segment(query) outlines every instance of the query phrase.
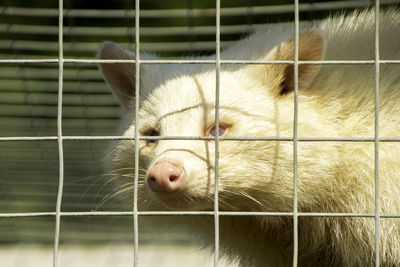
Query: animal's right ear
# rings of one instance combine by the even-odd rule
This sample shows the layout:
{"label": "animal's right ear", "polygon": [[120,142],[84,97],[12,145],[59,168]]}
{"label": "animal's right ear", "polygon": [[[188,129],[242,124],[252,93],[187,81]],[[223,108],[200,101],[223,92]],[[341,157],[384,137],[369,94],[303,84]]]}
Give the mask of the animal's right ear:
{"label": "animal's right ear", "polygon": [[[116,96],[120,103],[123,108],[129,109],[132,105],[135,94],[135,63],[101,63],[99,68],[105,80],[111,87],[115,96]],[[105,42],[100,45],[97,57],[100,59],[129,59],[135,59],[135,54],[127,49],[113,42]]]}

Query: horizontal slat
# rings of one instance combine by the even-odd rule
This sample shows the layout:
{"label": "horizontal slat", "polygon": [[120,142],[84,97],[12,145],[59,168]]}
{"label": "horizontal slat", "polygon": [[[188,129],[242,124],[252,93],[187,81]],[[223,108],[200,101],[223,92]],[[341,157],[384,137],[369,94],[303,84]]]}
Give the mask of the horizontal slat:
{"label": "horizontal slat", "polygon": [[[0,80],[0,92],[24,92],[57,93],[58,87],[58,81],[38,81],[41,77],[37,77],[38,80],[24,79],[22,75],[19,80]],[[109,93],[111,96],[111,91],[105,83],[104,81],[100,80],[99,82],[73,81],[63,81],[63,93],[78,93],[94,95],[99,94],[104,94]],[[108,98],[110,103],[116,103],[112,97]]]}
{"label": "horizontal slat", "polygon": [[[54,210],[56,194],[55,192],[53,195],[46,194],[46,197],[40,199],[36,199],[29,195],[25,196],[22,194],[17,197],[13,195],[11,200],[6,200],[2,202],[6,208],[0,208],[0,213],[7,212],[25,212],[29,211],[40,212],[50,212]],[[94,204],[95,196],[88,199],[82,199],[78,195],[76,202],[63,202],[63,206],[64,210],[78,210],[87,211],[92,210],[96,208],[96,204]],[[109,201],[104,207],[108,209],[118,210],[122,208],[115,205],[112,207],[113,202]],[[79,199],[82,201],[86,201],[86,203],[78,203]],[[26,231],[34,231],[30,227],[30,229]],[[1,234],[1,226],[0,228],[0,236]],[[41,191],[46,191],[45,188]],[[49,201],[54,200],[54,203]]]}
{"label": "horizontal slat", "polygon": [[[58,81],[58,66],[54,65],[50,68],[35,68],[35,66],[29,65],[15,65],[4,67],[0,65],[0,79],[21,79],[22,81],[32,79],[52,80]],[[88,66],[93,67],[88,69],[86,65],[83,69],[76,65],[75,64],[76,68],[65,68],[63,74],[64,83],[67,80],[77,80],[81,78],[87,81],[94,80],[103,81],[102,77],[99,70],[97,68],[97,64],[93,64]]]}
{"label": "horizontal slat", "polygon": [[[34,137],[46,139],[53,139],[48,136],[55,136],[57,131],[55,126],[54,128],[23,128],[17,129],[19,128],[2,128],[0,135],[0,139],[2,138],[15,139],[19,139],[25,137],[29,138],[30,137]],[[115,134],[115,129],[117,129],[117,125],[114,129],[108,128],[90,128],[86,127],[78,128],[67,128],[63,129],[63,133],[67,136],[88,136],[92,137],[101,136],[110,136]],[[35,139],[31,141],[36,141]],[[80,150],[80,148],[76,150]]]}
{"label": "horizontal slat", "polygon": [[[13,93],[0,91],[0,106],[4,104],[20,104],[35,105],[52,105],[56,106],[58,101],[57,100],[58,95],[56,90],[53,94],[49,93],[41,93],[19,92]],[[73,94],[63,94],[63,107],[70,106],[110,106],[115,107],[115,102],[111,100],[112,98],[110,94],[104,95],[97,94],[93,95]]]}
{"label": "horizontal slat", "polygon": [[[195,42],[161,42],[157,43],[141,42],[140,45],[142,51],[155,51],[164,52],[187,51],[210,50],[215,50],[216,45],[215,41],[197,41]],[[20,50],[35,51],[40,51],[48,53],[56,53],[59,47],[57,42],[35,41],[24,41],[0,40],[0,49]],[[67,52],[72,53],[93,53],[93,58],[95,55],[100,43],[78,43],[64,42],[63,45],[65,54]],[[225,48],[234,44],[234,41],[221,41],[221,48]],[[129,43],[119,43],[122,45],[128,47]]]}
{"label": "horizontal slat", "polygon": [[[0,142],[0,151],[4,149],[15,149],[21,151],[21,152],[26,151],[34,150],[41,151],[45,153],[54,151],[58,151],[57,140],[53,141],[40,141],[18,142]],[[96,147],[100,150],[104,150],[110,141],[98,140],[92,141],[88,141],[64,140],[64,146],[66,151],[76,152],[76,148],[81,148],[82,151],[94,151]]]}
{"label": "horizontal slat", "polygon": [[[10,148],[1,147],[2,150],[0,154],[0,158],[5,161],[13,162],[16,159],[27,160],[27,161],[31,160],[36,164],[41,164],[46,165],[49,160],[58,160],[58,150],[56,146],[53,150],[46,149],[38,150],[37,148],[33,149],[22,148],[18,148],[8,147]],[[94,161],[98,161],[102,159],[104,155],[100,154],[93,154],[93,152],[97,152],[99,149],[92,142],[92,147],[89,146],[89,144],[83,145],[80,142],[75,145],[86,149],[79,152],[79,156],[76,155],[76,148],[68,148],[67,145],[64,151],[65,160],[70,163],[82,163],[86,164]],[[100,148],[104,149],[104,145],[99,147],[102,147]]]}
{"label": "horizontal slat", "polygon": [[[16,192],[12,194],[13,197],[17,197],[24,200],[24,197],[31,198],[31,201],[35,201],[35,197],[37,202],[41,199],[55,197],[57,194],[57,192],[49,192],[49,188],[56,189],[58,184],[56,182],[52,185],[49,184],[44,186],[30,185],[25,184],[21,185],[15,186],[17,185],[11,186],[15,188],[20,190],[15,190]],[[69,192],[68,197],[73,198],[78,202],[80,198],[94,198],[99,197],[99,193],[98,195],[97,192],[87,193],[83,195],[82,192],[77,191],[79,193]],[[82,206],[84,205],[93,207],[95,205],[91,203],[83,203],[77,206]],[[52,180],[57,181],[57,174],[53,172],[54,175]],[[45,192],[40,192],[40,189],[46,189]],[[68,184],[65,184],[65,187],[72,187]],[[101,189],[100,186],[97,190]],[[89,184],[85,186],[90,186]],[[82,184],[81,187],[82,189]]]}
{"label": "horizontal slat", "polygon": [[[1,184],[6,186],[11,185],[16,185],[41,186],[58,186],[58,180],[54,178],[54,173],[46,172],[36,172],[35,175],[42,178],[39,180],[32,179],[32,173],[28,170],[13,170],[11,171],[6,171],[2,172],[3,177],[9,176],[15,178],[6,181],[2,181]],[[66,175],[69,178],[67,183],[64,183],[69,187],[79,187],[83,188],[90,187],[96,190],[98,189],[102,189],[103,185],[102,183],[95,183],[104,177],[100,176],[92,176],[87,178],[83,178],[79,177],[79,174],[69,170]],[[105,179],[101,181],[107,181],[107,178],[103,178]],[[93,160],[90,164],[94,164]],[[73,177],[70,175],[74,175]]]}
{"label": "horizontal slat", "polygon": [[[118,125],[115,119],[113,120],[108,119],[94,124],[92,120],[82,119],[75,119],[75,122],[71,122],[72,119],[63,119],[63,126],[64,130],[63,133],[67,136],[110,136],[115,134],[117,128],[118,130]],[[56,123],[50,119],[47,121],[46,126],[12,126],[14,125],[3,121],[4,117],[0,117],[0,120],[2,120],[0,137],[15,136],[52,136],[56,135]],[[28,118],[14,117],[13,120],[25,119],[26,124],[33,123],[39,118]],[[100,126],[95,126],[97,124]]]}
{"label": "horizontal slat", "polygon": [[[215,35],[216,26],[195,26],[191,27],[187,26],[181,26],[179,27],[140,27],[140,36],[147,36],[151,37],[177,35]],[[112,37],[125,37],[128,35],[134,37],[134,32],[133,28],[121,27],[88,27],[80,26],[72,27],[64,26],[63,31],[65,36],[105,36],[109,38]],[[30,25],[0,24],[0,33],[25,34],[58,35],[58,26]],[[221,34],[239,34],[257,29],[269,28],[271,24],[254,24],[252,25],[237,25],[221,26]]]}
{"label": "horizontal slat", "polygon": [[[9,105],[3,104],[0,110],[0,116],[32,117],[31,116],[35,117],[54,118],[57,116],[57,106],[37,106],[33,105],[29,106],[25,105]],[[63,106],[63,117],[82,118],[119,118],[120,108],[118,107],[81,107]]]}
{"label": "horizontal slat", "polygon": [[[100,222],[97,220],[93,220],[93,219],[89,222],[84,217],[83,220],[89,224],[85,226],[93,230],[96,229],[101,229],[105,230],[106,229],[113,233],[112,235],[105,235],[110,238],[115,237],[114,234],[121,231],[121,237],[124,237],[124,239],[130,236],[126,234],[125,230],[121,230],[120,226],[126,225],[125,226],[129,227],[129,219],[122,219],[116,220],[112,218],[108,218],[113,225],[118,227],[105,226],[104,221]],[[20,234],[27,233],[31,230],[36,230],[39,232],[40,228],[42,232],[47,230],[50,235],[54,234],[48,229],[53,229],[53,219],[51,218],[48,220],[37,220],[31,219],[27,220],[27,219],[23,220],[9,219],[9,221],[13,221],[13,224],[18,225],[24,225],[27,227],[23,230],[18,231]],[[63,223],[67,229],[72,226],[76,226],[81,227],[86,224],[82,223],[82,219],[77,218],[73,219],[65,219]],[[70,233],[70,231],[67,232]]]}
{"label": "horizontal slat", "polygon": [[[238,7],[226,8],[222,7],[220,12],[221,16],[245,16],[249,14],[254,15],[279,14],[286,13],[290,13],[294,11],[294,5],[276,5],[272,6]],[[154,18],[185,17],[191,16],[196,17],[215,16],[216,12],[212,7],[211,9],[193,9],[189,11],[188,9],[166,9],[144,10],[140,10],[140,18]],[[68,9],[64,8],[64,17],[107,18],[134,18],[135,14],[135,10],[120,10],[72,9]],[[299,4],[299,12],[329,10],[338,9],[363,7],[372,5],[374,2],[362,0],[354,0],[352,1],[335,1],[320,3],[303,3]],[[0,7],[0,14],[12,16],[50,17],[58,17],[58,9],[34,8],[8,7]],[[380,0],[381,5],[387,4],[398,3],[396,0]]]}
{"label": "horizontal slat", "polygon": [[[47,166],[40,161],[35,162],[34,160],[30,160],[26,161],[25,160],[11,161],[6,162],[5,160],[0,162],[0,167],[4,170],[16,170],[21,168],[21,166],[24,166],[24,168],[28,168],[30,170],[34,173],[39,170],[42,171],[49,171],[47,172],[52,173],[56,176],[58,172],[58,169],[56,165],[57,161],[56,158],[52,163],[51,160]],[[49,166],[52,164],[56,166],[53,167]]]}
{"label": "horizontal slat", "polygon": [[[54,156],[53,160],[48,160],[48,162],[44,162],[44,160],[39,160],[18,158],[13,160],[2,159],[0,163],[0,167],[5,171],[10,170],[18,170],[23,166],[28,169],[32,171],[32,176],[38,171],[47,172],[54,175],[54,179],[58,178],[57,177],[58,171],[58,158]],[[79,175],[91,175],[95,174],[93,167],[97,162],[98,170],[102,168],[98,165],[101,162],[86,161],[82,160],[81,162],[70,162],[66,161],[65,163],[66,171],[67,175],[69,170],[79,169],[86,170]],[[92,168],[85,168],[89,163]],[[7,180],[3,174],[2,178]]]}

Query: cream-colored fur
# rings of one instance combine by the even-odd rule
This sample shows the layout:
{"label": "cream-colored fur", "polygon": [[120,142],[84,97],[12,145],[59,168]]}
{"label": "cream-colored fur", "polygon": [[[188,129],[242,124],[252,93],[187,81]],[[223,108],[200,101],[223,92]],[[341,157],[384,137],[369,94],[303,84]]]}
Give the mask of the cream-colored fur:
{"label": "cream-colored fur", "polygon": [[[298,138],[374,138],[374,65],[351,64],[347,65],[299,65],[298,129]],[[374,142],[299,141],[297,150],[298,212],[375,214]],[[142,64],[140,80],[141,102],[138,125],[140,135],[183,136],[205,136],[208,129],[214,125],[216,73],[213,65],[158,65]],[[269,137],[292,138],[294,120],[293,89],[293,66],[276,64],[272,65],[221,65],[219,120],[228,137]],[[219,142],[219,210],[224,211],[246,211],[293,212],[293,141],[233,141]],[[200,140],[160,140],[156,142],[140,141],[140,154],[139,209],[156,210],[213,210],[214,188],[215,142]],[[375,259],[375,217],[326,217],[300,216],[298,222],[299,266],[373,266]],[[292,264],[293,242],[293,220],[291,216],[220,216],[220,251],[243,266],[288,266]],[[374,12],[362,11],[346,17],[332,17],[313,27],[300,30],[299,60],[374,60]],[[281,24],[267,31],[258,32],[223,52],[221,59],[282,60],[294,60],[293,24]],[[400,138],[400,64],[381,64],[379,83],[379,138]],[[379,142],[379,201],[381,214],[400,214],[400,142]],[[134,64],[102,64],[101,69],[106,80],[113,88],[124,109],[123,118],[119,134],[134,137]],[[172,158],[184,166],[188,180],[183,189],[168,196],[161,197],[147,188],[144,178],[147,169],[161,159]],[[116,141],[111,146],[107,160],[109,171],[118,177],[121,194],[131,201],[134,159],[134,141]],[[400,218],[380,218],[379,223],[379,253],[381,266],[400,266]],[[400,59],[400,13],[394,9],[380,13],[379,54],[381,60]],[[176,216],[171,219],[171,225],[181,222],[192,232],[198,232],[200,239],[211,246],[214,242],[213,216],[192,217]],[[134,58],[134,54],[108,41],[99,49],[99,57],[105,59]],[[151,55],[141,55],[141,59],[152,59]]]}

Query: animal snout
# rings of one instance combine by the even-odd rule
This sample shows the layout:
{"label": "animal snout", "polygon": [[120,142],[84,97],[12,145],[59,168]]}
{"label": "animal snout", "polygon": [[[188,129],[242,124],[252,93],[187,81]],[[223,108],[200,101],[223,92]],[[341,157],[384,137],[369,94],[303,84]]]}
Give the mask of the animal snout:
{"label": "animal snout", "polygon": [[172,193],[178,191],[182,189],[186,179],[186,175],[183,165],[175,161],[169,160],[164,160],[157,163],[148,171],[147,176],[147,181],[149,188],[153,191],[157,193]]}

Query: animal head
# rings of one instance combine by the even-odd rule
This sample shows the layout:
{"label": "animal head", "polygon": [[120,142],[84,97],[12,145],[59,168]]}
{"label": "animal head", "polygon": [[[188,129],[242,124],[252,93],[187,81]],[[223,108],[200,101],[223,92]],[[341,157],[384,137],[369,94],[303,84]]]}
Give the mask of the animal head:
{"label": "animal head", "polygon": [[[142,96],[139,113],[138,130],[140,136],[216,137],[215,112],[219,111],[219,137],[291,137],[293,133],[293,94],[295,81],[293,64],[258,64],[242,66],[222,65],[219,84],[220,88],[219,107],[215,107],[216,97],[216,74],[214,65],[179,65],[169,64],[159,65],[142,63],[140,71],[140,91]],[[272,210],[291,210],[293,191],[293,147],[292,142],[273,141],[225,140],[219,142],[219,191],[221,208],[229,210],[263,209]],[[213,208],[215,172],[215,142],[211,140],[140,140],[139,147],[141,172],[138,191],[146,204],[161,203],[168,208],[192,210]],[[135,132],[134,109],[135,85],[135,63],[102,63],[99,68],[124,110],[123,119],[120,134],[133,137]],[[112,143],[108,159],[109,168],[117,173],[122,184],[132,188],[134,159],[134,141],[126,140]],[[298,60],[305,61],[323,60],[325,47],[323,37],[317,31],[306,31],[299,34]],[[259,60],[294,60],[294,38],[290,38],[275,47]],[[298,65],[298,90],[306,93],[321,68],[317,64]],[[111,42],[106,42],[99,49],[99,59],[135,59],[135,54]],[[317,131],[320,125],[299,125],[299,131]],[[139,59],[155,59],[151,55],[141,54]],[[304,106],[303,113],[314,111]],[[231,204],[231,198],[243,200]]]}

